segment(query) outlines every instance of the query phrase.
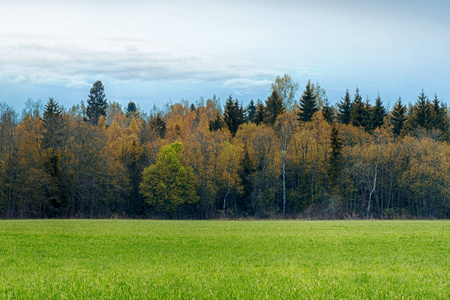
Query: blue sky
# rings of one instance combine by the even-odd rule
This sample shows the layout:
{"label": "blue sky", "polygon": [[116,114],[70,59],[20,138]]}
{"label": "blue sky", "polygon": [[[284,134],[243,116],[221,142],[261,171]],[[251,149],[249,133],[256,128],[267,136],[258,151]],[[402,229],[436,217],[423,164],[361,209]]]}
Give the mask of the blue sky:
{"label": "blue sky", "polygon": [[450,20],[450,2],[437,0],[421,1],[373,1],[361,0],[333,1],[329,0],[309,1],[234,1],[197,0],[175,1],[81,1],[34,1],[16,0],[12,1],[0,1],[0,101],[5,102],[20,110],[27,98],[47,100],[51,96],[67,107],[86,99],[91,85],[95,80],[103,80],[107,97],[124,105],[130,100],[137,101],[144,110],[148,110],[155,104],[161,107],[170,100],[174,102],[184,98],[195,102],[199,97],[209,98],[215,93],[223,100],[230,94],[247,104],[250,99],[266,99],[270,92],[270,85],[278,75],[290,74],[303,88],[308,78],[325,88],[331,103],[338,102],[348,88],[353,93],[358,85],[363,96],[373,100],[378,92],[389,107],[400,95],[407,102],[414,102],[422,88],[431,98],[435,93],[448,104],[450,97]]}

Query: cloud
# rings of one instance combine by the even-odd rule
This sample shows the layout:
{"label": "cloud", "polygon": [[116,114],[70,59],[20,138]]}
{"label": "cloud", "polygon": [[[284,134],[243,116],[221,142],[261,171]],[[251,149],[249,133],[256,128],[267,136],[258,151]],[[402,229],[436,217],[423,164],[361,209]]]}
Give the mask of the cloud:
{"label": "cloud", "polygon": [[19,36],[11,38],[6,37],[0,44],[0,79],[12,82],[28,81],[35,83],[61,83],[67,86],[82,85],[95,79],[106,76],[114,80],[127,81],[139,80],[144,81],[191,81],[195,82],[208,81],[225,81],[227,85],[242,85],[247,79],[247,84],[258,86],[265,82],[245,78],[273,78],[276,71],[260,68],[248,61],[224,56],[205,56],[193,53],[152,46],[149,41],[128,39],[122,40],[101,39],[97,40],[86,40],[80,39],[72,41],[62,38],[57,38],[37,36]]}

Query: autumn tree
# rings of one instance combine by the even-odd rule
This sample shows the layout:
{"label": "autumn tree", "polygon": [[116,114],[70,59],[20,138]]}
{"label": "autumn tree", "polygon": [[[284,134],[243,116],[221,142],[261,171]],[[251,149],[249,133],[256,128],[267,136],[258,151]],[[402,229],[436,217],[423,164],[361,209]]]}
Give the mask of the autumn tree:
{"label": "autumn tree", "polygon": [[292,112],[293,106],[295,103],[295,95],[298,89],[298,83],[294,81],[290,75],[286,74],[282,76],[277,76],[274,83],[272,83],[272,91],[276,91],[279,97],[281,98],[283,105],[287,112]]}

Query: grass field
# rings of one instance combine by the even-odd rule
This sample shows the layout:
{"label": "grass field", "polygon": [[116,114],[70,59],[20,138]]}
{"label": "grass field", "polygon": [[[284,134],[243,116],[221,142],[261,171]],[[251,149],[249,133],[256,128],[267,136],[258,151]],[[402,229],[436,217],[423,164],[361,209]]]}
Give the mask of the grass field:
{"label": "grass field", "polygon": [[448,299],[450,292],[450,221],[165,221],[123,220],[2,220],[0,224],[0,299],[84,299],[89,298],[138,299],[196,298],[243,299],[335,298],[374,299]]}

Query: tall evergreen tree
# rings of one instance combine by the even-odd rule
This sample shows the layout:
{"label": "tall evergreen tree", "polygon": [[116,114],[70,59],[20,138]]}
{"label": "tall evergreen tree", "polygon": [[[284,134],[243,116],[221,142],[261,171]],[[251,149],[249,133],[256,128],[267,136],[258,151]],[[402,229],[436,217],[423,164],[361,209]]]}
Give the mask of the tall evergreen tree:
{"label": "tall evergreen tree", "polygon": [[234,102],[232,96],[230,95],[226,102],[223,119],[228,128],[233,136],[235,135],[240,125],[244,123],[245,122],[243,109],[239,104],[237,98]]}
{"label": "tall evergreen tree", "polygon": [[329,169],[329,173],[331,181],[333,185],[335,184],[339,175],[340,166],[341,162],[341,150],[342,144],[339,137],[339,132],[335,124],[334,126],[333,124],[330,136],[332,150],[329,162],[330,166]]}
{"label": "tall evergreen tree", "polygon": [[347,89],[344,97],[338,105],[338,118],[339,122],[346,125],[350,124],[351,118],[351,112],[352,108],[349,90]]}
{"label": "tall evergreen tree", "polygon": [[165,137],[166,131],[166,123],[159,113],[154,117],[150,119],[150,126],[159,137],[163,139]]}
{"label": "tall evergreen tree", "polygon": [[394,136],[398,137],[401,133],[403,129],[404,123],[405,123],[407,119],[406,112],[406,106],[402,105],[401,99],[400,96],[394,107],[391,116],[392,128]]}
{"label": "tall evergreen tree", "polygon": [[43,116],[44,127],[43,140],[43,148],[53,148],[53,152],[57,148],[61,146],[63,133],[62,134],[63,120],[62,111],[60,108],[58,103],[53,98],[49,98],[49,100],[45,108]]}
{"label": "tall evergreen tree", "polygon": [[357,87],[356,90],[354,98],[352,105],[351,114],[351,124],[356,127],[364,127],[365,129],[366,121],[366,108],[365,104],[362,100],[362,98],[359,93],[359,89]]}
{"label": "tall evergreen tree", "polygon": [[308,81],[306,85],[305,90],[299,103],[300,110],[297,114],[298,116],[298,120],[302,122],[307,122],[311,121],[312,117],[313,117],[314,113],[318,111],[318,108],[316,99],[316,95],[310,81]]}
{"label": "tall evergreen tree", "polygon": [[373,129],[375,129],[381,127],[384,123],[384,117],[387,115],[386,110],[383,105],[383,103],[379,94],[378,95],[375,101],[375,106],[373,107],[372,114],[372,123]]}
{"label": "tall evergreen tree", "polygon": [[223,126],[223,122],[220,114],[217,111],[215,118],[209,121],[209,130],[212,131],[216,131],[220,130]]}
{"label": "tall evergreen tree", "polygon": [[91,124],[96,125],[98,122],[100,116],[102,115],[106,117],[106,110],[108,106],[107,101],[104,90],[104,87],[101,81],[96,81],[93,85],[90,91],[87,102],[87,115]]}
{"label": "tall evergreen tree", "polygon": [[247,116],[248,122],[253,123],[254,121],[255,116],[256,112],[256,107],[254,102],[253,99],[252,99],[246,109]]}
{"label": "tall evergreen tree", "polygon": [[422,127],[428,130],[431,129],[432,124],[431,107],[430,103],[427,96],[425,94],[423,90],[422,90],[414,107],[413,112],[414,116],[413,118],[414,120],[414,124],[413,124],[415,128],[420,127]]}
{"label": "tall evergreen tree", "polygon": [[137,117],[138,115],[138,110],[136,104],[132,101],[130,101],[127,105],[126,110],[126,114],[127,118]]}
{"label": "tall evergreen tree", "polygon": [[266,102],[264,123],[268,124],[273,126],[278,116],[279,115],[284,111],[283,100],[279,95],[277,91],[273,89],[271,96],[269,96]]}
{"label": "tall evergreen tree", "polygon": [[329,102],[327,98],[326,98],[323,103],[322,112],[323,117],[329,124],[333,124],[334,122],[334,113],[333,109],[329,104]]}
{"label": "tall evergreen tree", "polygon": [[255,116],[254,118],[254,122],[257,126],[258,125],[264,122],[265,118],[265,107],[263,103],[262,102],[258,102],[256,106]]}

